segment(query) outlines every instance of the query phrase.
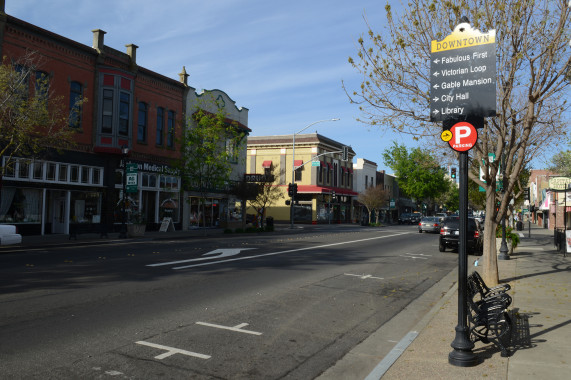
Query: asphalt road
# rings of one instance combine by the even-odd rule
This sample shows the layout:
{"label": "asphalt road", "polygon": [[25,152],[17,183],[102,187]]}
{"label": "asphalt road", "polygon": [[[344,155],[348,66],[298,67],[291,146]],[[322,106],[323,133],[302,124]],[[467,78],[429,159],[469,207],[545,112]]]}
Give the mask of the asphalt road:
{"label": "asphalt road", "polygon": [[237,236],[203,240],[145,241],[134,243],[58,249],[0,256],[0,372],[5,379],[92,379],[113,377],[119,379],[191,378],[196,379],[314,379],[458,265],[455,252],[438,253],[438,235],[418,234],[416,226],[395,226],[381,229],[355,228],[322,229],[298,235]]}

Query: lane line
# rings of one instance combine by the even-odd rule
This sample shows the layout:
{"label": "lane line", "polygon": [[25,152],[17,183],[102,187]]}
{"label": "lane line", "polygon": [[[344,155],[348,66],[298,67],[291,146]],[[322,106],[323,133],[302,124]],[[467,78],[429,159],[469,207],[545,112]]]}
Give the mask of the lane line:
{"label": "lane line", "polygon": [[261,334],[263,333],[254,331],[241,329],[244,327],[248,326],[250,324],[246,323],[242,323],[233,327],[214,324],[209,323],[205,322],[196,322],[196,324],[197,324],[210,327],[222,329],[233,331],[243,333],[254,335],[263,335]]}
{"label": "lane line", "polygon": [[278,255],[280,254],[297,252],[315,249],[330,247],[335,246],[355,243],[386,238],[398,236],[406,234],[410,234],[410,231],[401,233],[377,237],[356,240],[344,242],[334,243],[317,246],[308,247],[289,250],[257,255],[255,256],[247,256],[224,260],[191,265],[185,266],[175,267],[171,269],[175,270],[186,269],[195,267],[212,265],[221,263],[225,263],[229,262],[253,259],[261,257]]}

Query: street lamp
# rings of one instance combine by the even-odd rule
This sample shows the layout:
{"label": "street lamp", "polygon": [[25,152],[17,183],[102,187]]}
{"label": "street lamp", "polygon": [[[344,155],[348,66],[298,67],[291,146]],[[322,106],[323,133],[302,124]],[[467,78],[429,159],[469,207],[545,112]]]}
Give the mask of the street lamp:
{"label": "street lamp", "polygon": [[127,175],[126,161],[129,151],[129,147],[126,145],[122,145],[121,150],[123,167],[122,190],[122,221],[120,233],[119,238],[127,238],[126,229],[126,209],[125,211],[126,205],[126,173]]}
{"label": "street lamp", "polygon": [[[328,119],[316,121],[308,125],[302,129],[297,132],[293,134],[292,151],[292,187],[295,183],[295,169],[296,171],[295,162],[295,136],[300,133],[304,131],[313,125],[324,122],[335,121],[341,120],[338,118],[334,118],[332,119]],[[292,191],[291,195],[290,212],[291,228],[294,228],[294,209],[295,195],[295,191]]]}

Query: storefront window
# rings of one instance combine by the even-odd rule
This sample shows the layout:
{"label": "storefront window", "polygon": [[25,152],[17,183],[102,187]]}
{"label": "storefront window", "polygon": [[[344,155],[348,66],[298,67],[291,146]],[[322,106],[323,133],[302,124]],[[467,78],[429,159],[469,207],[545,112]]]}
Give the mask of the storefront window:
{"label": "storefront window", "polygon": [[72,223],[99,223],[101,220],[101,198],[99,193],[95,192],[71,192],[71,210],[70,214]]}
{"label": "storefront window", "polygon": [[39,223],[41,220],[41,207],[42,193],[40,189],[25,189],[9,187],[2,188],[0,208],[0,222],[9,223]]}

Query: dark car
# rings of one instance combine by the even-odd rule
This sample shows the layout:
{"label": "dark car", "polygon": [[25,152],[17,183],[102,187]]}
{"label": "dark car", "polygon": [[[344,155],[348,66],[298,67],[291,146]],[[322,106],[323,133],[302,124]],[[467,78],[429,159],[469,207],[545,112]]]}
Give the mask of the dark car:
{"label": "dark car", "polygon": [[398,219],[398,224],[411,224],[411,217],[412,217],[410,213],[401,213]]}
{"label": "dark car", "polygon": [[[450,216],[445,218],[441,225],[439,241],[439,252],[445,252],[446,248],[459,249],[459,216]],[[483,246],[482,241],[482,234],[477,221],[473,218],[468,218],[466,239],[467,243],[467,252],[473,254],[481,254]]]}
{"label": "dark car", "polygon": [[418,227],[419,233],[426,232],[430,232],[439,233],[440,231],[441,225],[440,218],[436,217],[423,217],[420,221],[418,225]]}
{"label": "dark car", "polygon": [[418,224],[420,221],[422,217],[421,213],[417,212],[413,212],[411,215],[411,224]]}

